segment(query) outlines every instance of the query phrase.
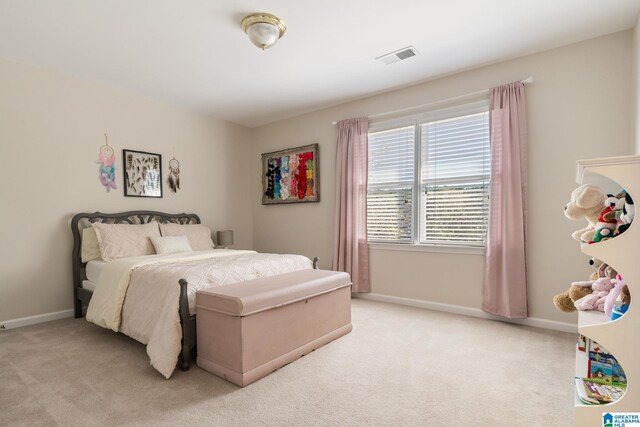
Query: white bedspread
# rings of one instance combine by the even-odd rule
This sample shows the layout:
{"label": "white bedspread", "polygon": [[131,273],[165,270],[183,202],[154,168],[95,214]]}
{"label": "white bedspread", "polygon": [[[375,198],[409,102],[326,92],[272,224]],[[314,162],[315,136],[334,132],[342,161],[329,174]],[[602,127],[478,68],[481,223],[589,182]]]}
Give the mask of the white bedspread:
{"label": "white bedspread", "polygon": [[177,254],[144,256],[111,261],[104,267],[87,311],[87,320],[106,328],[121,332],[147,345],[147,351],[152,365],[168,379],[175,368],[181,349],[182,335],[178,310],[180,288],[177,281],[181,278],[188,280],[189,312],[194,313],[195,291],[293,271],[312,268],[312,263],[307,257],[296,255],[257,254],[253,251],[225,250],[215,250]]}

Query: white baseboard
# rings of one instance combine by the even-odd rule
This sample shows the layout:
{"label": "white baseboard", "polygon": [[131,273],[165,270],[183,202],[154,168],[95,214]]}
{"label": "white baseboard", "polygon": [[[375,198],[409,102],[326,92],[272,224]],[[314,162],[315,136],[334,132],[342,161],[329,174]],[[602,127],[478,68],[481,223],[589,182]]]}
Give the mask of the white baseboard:
{"label": "white baseboard", "polygon": [[5,329],[12,329],[20,327],[42,323],[65,318],[74,317],[74,311],[75,310],[71,309],[55,312],[32,316],[2,321],[0,321],[0,330]]}
{"label": "white baseboard", "polygon": [[[360,293],[353,296],[363,299],[396,304],[451,313],[480,318],[495,320],[529,326],[559,331],[574,333],[578,333],[578,328],[576,324],[548,320],[538,318],[516,319],[508,319],[492,315],[476,308],[447,304],[415,299],[371,293]],[[11,329],[66,318],[73,317],[74,313],[73,309],[72,309],[4,321],[0,321],[0,329]]]}
{"label": "white baseboard", "polygon": [[429,301],[379,294],[369,293],[354,294],[354,297],[369,300],[396,304],[457,314],[512,323],[522,325],[573,333],[578,333],[578,328],[577,324],[554,321],[538,318],[516,319],[509,319],[489,314],[477,308],[433,302]]}

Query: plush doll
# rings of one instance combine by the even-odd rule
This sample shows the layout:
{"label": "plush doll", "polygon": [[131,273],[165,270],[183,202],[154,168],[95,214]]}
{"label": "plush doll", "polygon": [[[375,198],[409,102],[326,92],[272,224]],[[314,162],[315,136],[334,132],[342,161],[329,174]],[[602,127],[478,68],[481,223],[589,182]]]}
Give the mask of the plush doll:
{"label": "plush doll", "polygon": [[617,234],[621,234],[626,231],[632,222],[635,216],[635,206],[631,197],[627,192],[625,196],[624,206],[622,212],[619,219],[621,223],[618,225]]}
{"label": "plush doll", "polygon": [[630,294],[627,286],[621,276],[617,275],[614,289],[610,291],[610,292],[605,301],[604,306],[604,311],[607,316],[610,317],[615,303],[620,296],[623,304],[630,304]]}
{"label": "plush doll", "polygon": [[598,259],[593,256],[589,261],[589,265],[593,266],[597,269],[591,274],[590,279],[594,281],[599,278],[606,277],[610,279],[616,278],[617,273],[612,267]]}
{"label": "plush doll", "polygon": [[588,221],[588,226],[572,233],[572,237],[578,241],[587,243],[592,240],[596,224],[600,214],[605,206],[606,194],[596,186],[587,184],[579,187],[572,192],[570,201],[565,207],[564,213],[567,218],[574,220],[579,220],[585,217]]}
{"label": "plush doll", "polygon": [[553,297],[553,303],[557,309],[563,312],[572,312],[576,311],[575,301],[577,301],[586,296],[592,293],[591,285],[593,281],[588,281],[586,282],[576,282],[572,284],[570,288],[566,291]]}
{"label": "plush doll", "polygon": [[595,282],[587,281],[589,282],[575,282],[571,285],[591,283],[592,293],[575,301],[575,307],[579,310],[585,311],[588,310],[593,310],[604,311],[604,306],[606,298],[611,290],[614,288],[615,279],[612,280],[605,277],[597,279]]}
{"label": "plush doll", "polygon": [[578,282],[574,282],[567,291],[564,292],[553,297],[553,303],[558,310],[565,312],[571,312],[576,311],[575,302],[588,295],[593,293],[592,284],[600,278],[614,279],[618,273],[611,267],[597,258],[594,257],[589,260],[589,264],[597,269],[591,275],[589,281]]}
{"label": "plush doll", "polygon": [[628,309],[631,303],[631,299],[628,287],[626,285],[622,287],[621,297],[622,303],[620,306],[616,305],[613,306],[610,318],[611,320],[615,320],[623,315]]}
{"label": "plush doll", "polygon": [[605,200],[605,207],[601,212],[596,223],[593,237],[589,243],[595,243],[606,240],[614,236],[614,233],[617,227],[616,212],[622,210],[624,203],[624,199],[611,195]]}

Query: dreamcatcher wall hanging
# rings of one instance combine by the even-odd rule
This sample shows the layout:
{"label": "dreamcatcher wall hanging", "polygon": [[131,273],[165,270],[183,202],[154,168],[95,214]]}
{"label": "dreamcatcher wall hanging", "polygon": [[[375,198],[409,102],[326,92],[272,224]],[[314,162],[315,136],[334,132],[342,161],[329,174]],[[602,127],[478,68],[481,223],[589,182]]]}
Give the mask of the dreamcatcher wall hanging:
{"label": "dreamcatcher wall hanging", "polygon": [[95,162],[99,164],[99,178],[106,191],[108,192],[112,189],[117,189],[115,181],[115,153],[112,147],[108,143],[108,137],[105,132],[105,144],[100,147],[99,159]]}
{"label": "dreamcatcher wall hanging", "polygon": [[180,164],[178,160],[173,157],[169,162],[168,185],[172,192],[176,193],[180,188]]}

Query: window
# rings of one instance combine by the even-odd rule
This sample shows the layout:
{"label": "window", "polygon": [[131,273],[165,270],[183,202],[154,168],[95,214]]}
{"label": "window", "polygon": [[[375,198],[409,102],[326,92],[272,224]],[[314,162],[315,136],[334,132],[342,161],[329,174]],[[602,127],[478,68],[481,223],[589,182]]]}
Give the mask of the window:
{"label": "window", "polygon": [[488,107],[486,99],[459,106],[433,111],[418,116],[371,124],[369,135],[369,163],[367,205],[368,242],[481,247],[485,246],[488,214],[490,163],[489,148]]}

